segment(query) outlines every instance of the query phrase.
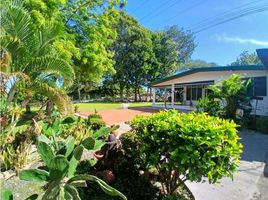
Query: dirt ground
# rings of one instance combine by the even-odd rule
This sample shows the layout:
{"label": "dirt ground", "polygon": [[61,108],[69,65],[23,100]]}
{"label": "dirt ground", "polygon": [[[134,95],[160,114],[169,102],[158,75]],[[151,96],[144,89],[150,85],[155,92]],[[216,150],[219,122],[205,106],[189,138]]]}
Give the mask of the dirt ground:
{"label": "dirt ground", "polygon": [[[130,121],[137,115],[149,115],[151,114],[159,111],[160,110],[148,107],[141,107],[137,108],[121,109],[110,110],[106,110],[98,111],[98,112],[102,117],[104,121],[105,121],[107,125],[119,124],[125,122]],[[91,112],[80,112],[80,115],[87,117],[89,115],[93,113]]]}

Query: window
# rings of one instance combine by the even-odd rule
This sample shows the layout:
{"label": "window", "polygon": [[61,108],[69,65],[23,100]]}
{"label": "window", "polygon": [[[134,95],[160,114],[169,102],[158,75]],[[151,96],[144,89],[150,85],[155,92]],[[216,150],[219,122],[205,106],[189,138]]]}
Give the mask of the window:
{"label": "window", "polygon": [[187,86],[186,95],[186,100],[190,101],[191,100],[200,100],[198,99],[202,98],[202,87],[198,86],[189,86],[188,88]]}
{"label": "window", "polygon": [[265,77],[255,77],[253,83],[254,96],[267,96],[267,78]]}
{"label": "window", "polygon": [[[249,79],[251,79],[250,87],[249,85],[248,90],[248,95],[255,97],[260,96],[267,96],[267,78],[265,77],[254,77]],[[250,78],[247,78],[243,80],[247,80]]]}
{"label": "window", "polygon": [[189,87],[187,87],[186,94],[186,100],[190,101],[191,99],[191,88]]}

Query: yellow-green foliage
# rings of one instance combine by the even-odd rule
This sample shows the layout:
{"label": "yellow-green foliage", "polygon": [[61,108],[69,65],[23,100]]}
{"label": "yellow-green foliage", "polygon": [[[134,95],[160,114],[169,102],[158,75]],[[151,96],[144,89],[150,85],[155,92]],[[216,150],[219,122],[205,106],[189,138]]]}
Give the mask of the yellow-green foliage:
{"label": "yellow-green foliage", "polygon": [[[232,177],[233,173],[236,169],[242,152],[242,146],[239,142],[239,138],[237,134],[237,126],[234,122],[215,117],[210,116],[204,113],[180,113],[174,110],[170,110],[154,114],[150,116],[139,116],[134,119],[132,123],[133,128],[139,139],[142,144],[140,148],[141,156],[144,156],[145,162],[149,165],[157,168],[161,176],[170,177],[165,181],[167,193],[171,193],[177,188],[173,188],[180,182],[179,176],[182,175],[186,178],[180,181],[188,180],[193,181],[201,181],[202,178],[207,177],[210,182],[214,183],[218,181],[223,177],[227,176]],[[170,184],[175,175],[171,171],[177,174],[178,180],[174,183]]]}

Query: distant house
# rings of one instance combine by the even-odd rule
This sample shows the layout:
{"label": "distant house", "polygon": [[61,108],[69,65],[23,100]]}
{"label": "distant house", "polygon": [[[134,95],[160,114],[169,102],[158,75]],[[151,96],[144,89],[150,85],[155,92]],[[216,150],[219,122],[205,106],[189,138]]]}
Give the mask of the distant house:
{"label": "distant house", "polygon": [[264,115],[268,116],[268,81],[267,83],[268,75],[268,49],[260,49],[256,51],[263,64],[264,65],[248,66],[229,66],[207,67],[203,67],[191,69],[169,77],[151,83],[150,86],[153,92],[153,104],[152,106],[156,107],[165,106],[160,104],[156,104],[156,97],[155,93],[156,89],[163,88],[166,92],[166,96],[168,96],[170,100],[170,103],[165,105],[168,108],[173,108],[189,110],[194,110],[195,106],[199,99],[205,97],[208,93],[207,86],[229,78],[233,74],[240,74],[244,78],[251,78],[253,85],[252,91],[253,95],[253,98],[251,103],[253,108],[253,112],[259,115]]}

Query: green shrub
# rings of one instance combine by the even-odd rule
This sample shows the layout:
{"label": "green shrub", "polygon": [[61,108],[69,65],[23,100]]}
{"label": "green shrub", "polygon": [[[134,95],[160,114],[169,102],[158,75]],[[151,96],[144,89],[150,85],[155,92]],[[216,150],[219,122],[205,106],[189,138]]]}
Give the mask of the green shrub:
{"label": "green shrub", "polygon": [[105,126],[105,123],[102,118],[101,115],[100,115],[95,111],[96,112],[88,116],[87,120],[87,124],[94,130],[96,130],[100,129],[100,128]]}
{"label": "green shrub", "polygon": [[268,134],[268,117],[264,116],[258,116],[256,119],[256,130],[257,130],[264,133]]}
{"label": "green shrub", "polygon": [[17,126],[17,122],[13,122],[15,123],[10,124],[3,129],[2,130],[0,136],[0,149],[1,147],[0,155],[1,171],[12,170],[18,171],[20,169],[26,164],[30,161],[30,156],[32,149],[32,142],[33,144],[36,140],[36,136],[37,137],[33,132],[33,128],[29,125],[23,125]]}
{"label": "green shrub", "polygon": [[45,165],[42,169],[30,169],[24,170],[19,173],[20,180],[41,182],[42,181],[47,182],[47,186],[42,199],[80,199],[80,196],[78,192],[77,188],[82,187],[86,187],[88,182],[92,182],[97,183],[104,192],[109,195],[114,196],[118,196],[125,200],[126,198],[123,194],[108,185],[102,180],[95,176],[86,174],[77,174],[76,171],[77,166],[82,156],[84,148],[90,150],[98,150],[100,147],[97,142],[99,137],[100,137],[100,133],[96,133],[91,137],[87,138],[82,141],[77,145],[75,145],[75,139],[70,136],[65,141],[59,140],[54,137],[51,141],[43,135],[40,136],[38,145],[37,150],[41,158]]}
{"label": "green shrub", "polygon": [[196,104],[196,107],[198,110],[199,111],[205,112],[209,114],[211,116],[219,116],[219,114],[222,110],[220,103],[220,100],[218,99],[212,99],[208,97],[203,97],[205,98],[199,99],[197,106]]}
{"label": "green shrub", "polygon": [[144,157],[145,163],[149,166],[156,168],[159,174],[162,185],[162,189],[166,195],[175,193],[178,187],[183,184],[187,180],[200,182],[205,176],[212,183],[218,182],[221,178],[227,176],[232,177],[234,172],[237,168],[242,150],[242,145],[238,142],[239,138],[236,129],[237,125],[233,122],[216,117],[212,117],[204,113],[191,113],[187,114],[178,112],[174,110],[170,110],[154,114],[150,116],[136,116],[132,122],[133,131],[137,134],[138,139],[141,144],[139,156]]}
{"label": "green shrub", "polygon": [[[110,150],[108,153],[108,157],[104,160],[98,161],[98,163],[92,168],[89,163],[84,162],[79,165],[78,169],[82,171],[83,173],[87,172],[99,175],[102,171],[108,170],[112,172],[115,178],[113,186],[123,193],[129,200],[138,200],[142,199],[151,200],[161,200],[161,192],[159,188],[152,183],[150,178],[146,175],[139,172],[141,171],[145,171],[145,168],[143,160],[139,155],[139,148],[140,144],[137,139],[136,135],[131,132],[122,135],[121,139],[122,147],[119,149]],[[90,196],[94,200],[100,200],[104,199],[109,200],[114,200],[119,198],[110,197],[101,193],[101,190],[92,185],[90,188],[84,191],[84,196],[86,197]],[[91,191],[92,187],[95,188]]]}
{"label": "green shrub", "polygon": [[[243,80],[239,75],[234,74],[228,79],[220,82],[214,85],[209,86],[208,89],[211,91],[208,96],[203,99],[200,99],[197,105],[198,109],[204,111],[213,116],[219,116],[224,118],[231,119],[240,124],[243,125],[247,123],[250,115],[251,109],[250,98],[252,97],[248,93],[248,87],[251,82]],[[237,117],[236,113],[238,109],[241,109],[245,112],[242,118]]]}

